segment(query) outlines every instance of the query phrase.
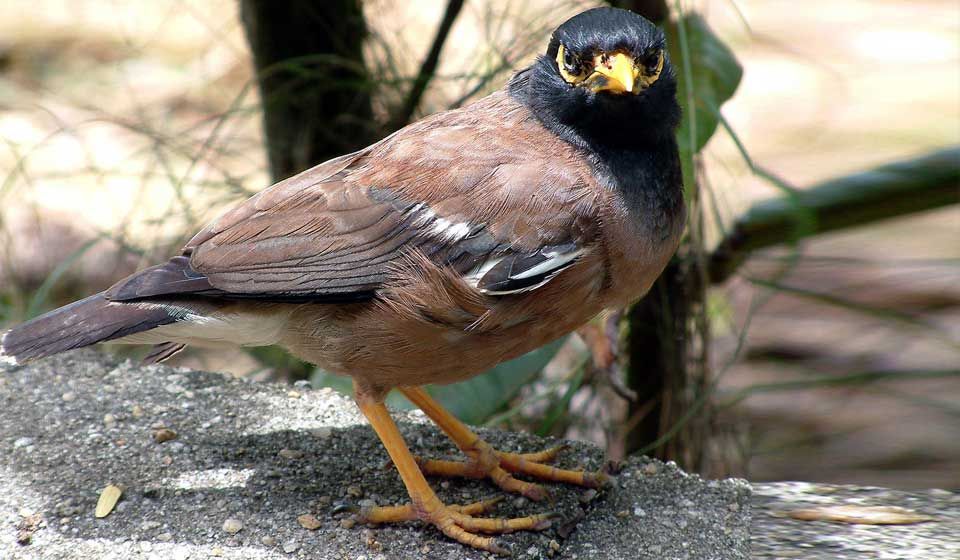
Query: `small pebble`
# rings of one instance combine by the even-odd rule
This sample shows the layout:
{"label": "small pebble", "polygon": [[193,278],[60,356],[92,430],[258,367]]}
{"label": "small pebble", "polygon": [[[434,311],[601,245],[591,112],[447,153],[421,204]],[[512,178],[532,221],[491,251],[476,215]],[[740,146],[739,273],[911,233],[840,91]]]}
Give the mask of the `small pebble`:
{"label": "small pebble", "polygon": [[173,535],[170,533],[167,532],[157,535],[156,539],[161,542],[171,542],[173,539]]}
{"label": "small pebble", "polygon": [[16,449],[21,448],[29,446],[33,444],[33,439],[28,437],[22,437],[14,440],[13,447]]}
{"label": "small pebble", "polygon": [[134,418],[141,418],[145,413],[143,408],[139,405],[134,405],[131,409],[131,413]]}
{"label": "small pebble", "polygon": [[375,533],[369,529],[365,529],[362,533],[362,538],[368,548],[372,550],[377,551],[382,550],[383,547],[382,544],[377,541],[375,537]]}
{"label": "small pebble", "polygon": [[346,490],[346,495],[350,497],[357,498],[363,496],[363,490],[359,486],[355,485],[349,485]]}
{"label": "small pebble", "polygon": [[219,557],[223,556],[223,549],[220,547],[213,547],[210,552],[211,556]]}
{"label": "small pebble", "polygon": [[560,551],[560,546],[559,542],[554,539],[553,539],[551,540],[550,540],[548,545],[550,550],[556,552]]}
{"label": "small pebble", "polygon": [[321,427],[310,430],[311,435],[319,439],[324,439],[328,438],[332,434],[332,430],[328,427]]}
{"label": "small pebble", "polygon": [[293,542],[288,542],[283,544],[282,548],[285,553],[290,554],[296,551],[299,547],[299,543]]}
{"label": "small pebble", "polygon": [[353,528],[356,524],[356,520],[350,517],[340,520],[340,527],[345,529],[349,529]]}
{"label": "small pebble", "polygon": [[231,534],[235,534],[243,529],[243,524],[240,520],[233,518],[229,518],[224,521],[222,528],[224,531]]}
{"label": "small pebble", "polygon": [[186,389],[182,386],[177,384],[169,384],[164,388],[168,393],[175,394],[183,393]]}
{"label": "small pebble", "polygon": [[174,431],[167,428],[163,428],[155,431],[153,435],[154,440],[158,443],[162,443],[176,439],[179,435]]}
{"label": "small pebble", "polygon": [[66,402],[70,402],[75,401],[77,397],[76,393],[72,392],[67,392],[62,395],[62,400]]}
{"label": "small pebble", "polygon": [[657,465],[652,463],[647,463],[649,464],[644,465],[643,470],[642,468],[644,474],[650,476],[656,475],[658,471]]}
{"label": "small pebble", "polygon": [[528,500],[524,497],[520,496],[522,497],[515,498],[512,503],[513,507],[518,509],[522,508],[527,505]]}
{"label": "small pebble", "polygon": [[116,425],[116,417],[112,414],[106,414],[103,418],[103,422],[107,428],[111,428]]}
{"label": "small pebble", "polygon": [[155,521],[144,521],[140,526],[140,530],[147,532],[152,531],[161,527],[162,523]]}
{"label": "small pebble", "polygon": [[287,392],[287,396],[294,399],[299,398],[300,398],[301,394],[297,391],[292,390]]}
{"label": "small pebble", "polygon": [[633,515],[639,517],[644,517],[646,516],[646,512],[639,506],[635,506],[633,510]]}
{"label": "small pebble", "polygon": [[305,455],[302,451],[284,448],[279,451],[280,456],[286,459],[294,460],[302,458]]}
{"label": "small pebble", "polygon": [[263,536],[260,540],[263,545],[265,546],[272,547],[276,545],[276,540],[274,537],[270,536]]}
{"label": "small pebble", "polygon": [[321,527],[322,523],[315,516],[311,514],[304,514],[297,517],[298,523],[304,528],[310,530],[315,530]]}

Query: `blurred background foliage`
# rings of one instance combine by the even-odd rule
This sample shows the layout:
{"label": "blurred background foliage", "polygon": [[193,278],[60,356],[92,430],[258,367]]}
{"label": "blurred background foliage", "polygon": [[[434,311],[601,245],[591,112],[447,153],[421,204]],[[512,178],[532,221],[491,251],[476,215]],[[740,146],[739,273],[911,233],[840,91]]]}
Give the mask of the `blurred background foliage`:
{"label": "blurred background foliage", "polygon": [[[812,0],[799,9],[795,3],[754,0],[620,1],[614,3],[663,20],[678,73],[685,120],[679,135],[693,220],[681,254],[646,300],[619,317],[601,317],[578,333],[460,385],[429,389],[465,420],[596,442],[615,458],[640,448],[709,474],[915,487],[960,487],[960,281],[960,150],[960,7],[950,0]],[[0,10],[0,323],[19,321],[100,289],[133,270],[167,258],[198,228],[228,205],[322,159],[360,147],[425,114],[467,103],[499,87],[544,48],[550,30],[568,17],[599,2],[534,0],[269,2],[246,0],[123,2],[100,0],[8,0]],[[344,389],[350,384],[273,350],[190,350],[172,364],[225,371],[258,379],[303,380]]]}

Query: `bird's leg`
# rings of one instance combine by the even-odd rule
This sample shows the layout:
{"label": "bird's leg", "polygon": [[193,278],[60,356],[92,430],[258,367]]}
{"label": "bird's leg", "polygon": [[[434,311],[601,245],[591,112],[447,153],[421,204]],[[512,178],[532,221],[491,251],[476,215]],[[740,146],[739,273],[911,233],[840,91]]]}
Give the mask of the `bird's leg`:
{"label": "bird's leg", "polygon": [[448,536],[472,547],[500,554],[508,553],[493,538],[481,536],[475,533],[504,533],[521,530],[540,530],[550,526],[552,515],[546,514],[514,519],[480,518],[473,515],[489,510],[498,500],[490,500],[464,506],[447,506],[441,502],[429,485],[383,403],[359,393],[357,399],[358,406],[375,430],[397,469],[412,501],[410,505],[385,507],[366,507],[361,510],[359,516],[362,521],[373,523],[404,521],[418,519],[431,523]]}
{"label": "bird's leg", "polygon": [[559,446],[536,453],[520,454],[497,451],[435,401],[426,391],[418,387],[401,388],[402,393],[438,425],[470,459],[466,462],[421,459],[417,461],[424,474],[449,477],[456,476],[472,478],[488,477],[504,490],[520,494],[533,500],[542,500],[548,495],[541,485],[517,479],[512,474],[521,474],[544,481],[561,482],[594,488],[604,486],[610,478],[605,473],[566,470],[543,464],[552,460],[565,446]]}

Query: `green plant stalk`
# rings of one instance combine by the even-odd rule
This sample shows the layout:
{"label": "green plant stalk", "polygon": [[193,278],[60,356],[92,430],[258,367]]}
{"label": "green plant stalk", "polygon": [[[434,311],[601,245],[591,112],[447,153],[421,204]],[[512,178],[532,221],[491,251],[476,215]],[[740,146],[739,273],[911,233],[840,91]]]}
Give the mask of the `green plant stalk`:
{"label": "green plant stalk", "polygon": [[832,375],[820,376],[804,379],[781,382],[755,384],[732,393],[721,402],[720,407],[731,407],[756,394],[772,392],[815,389],[820,389],[826,387],[839,387],[855,385],[863,385],[887,380],[900,381],[912,381],[920,379],[934,379],[960,376],[960,370],[954,369],[947,370],[911,370],[871,371],[857,372],[844,375]]}
{"label": "green plant stalk", "polygon": [[[779,244],[794,243],[804,238],[842,229],[865,225],[881,220],[960,203],[960,145],[910,159],[879,166],[873,169],[829,180],[795,193],[795,198],[782,197],[756,203],[741,217],[711,255],[708,268],[710,281],[715,284],[727,280],[754,251]],[[799,206],[810,219],[806,225],[800,223]]]}
{"label": "green plant stalk", "polygon": [[548,436],[561,417],[565,416],[569,408],[569,405],[575,393],[582,385],[583,380],[586,368],[585,364],[578,368],[572,379],[570,380],[564,393],[559,400],[555,402],[542,422],[536,431],[537,435],[543,437]]}
{"label": "green plant stalk", "polygon": [[98,237],[88,241],[57,265],[52,272],[48,275],[40,286],[35,292],[30,300],[25,313],[25,318],[29,319],[39,315],[45,305],[49,304],[49,296],[50,292],[60,278],[88,251],[102,239]]}

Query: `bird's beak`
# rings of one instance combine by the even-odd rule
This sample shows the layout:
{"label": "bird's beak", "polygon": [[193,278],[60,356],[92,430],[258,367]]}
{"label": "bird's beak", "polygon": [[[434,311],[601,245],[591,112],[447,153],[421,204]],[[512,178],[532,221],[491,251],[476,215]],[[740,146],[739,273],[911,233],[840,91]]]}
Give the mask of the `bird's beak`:
{"label": "bird's beak", "polygon": [[642,84],[638,84],[638,77],[640,73],[632,57],[624,53],[598,54],[594,60],[595,65],[594,72],[588,79],[591,83],[589,85],[594,92],[607,91],[618,94],[627,93],[638,93],[642,89]]}

